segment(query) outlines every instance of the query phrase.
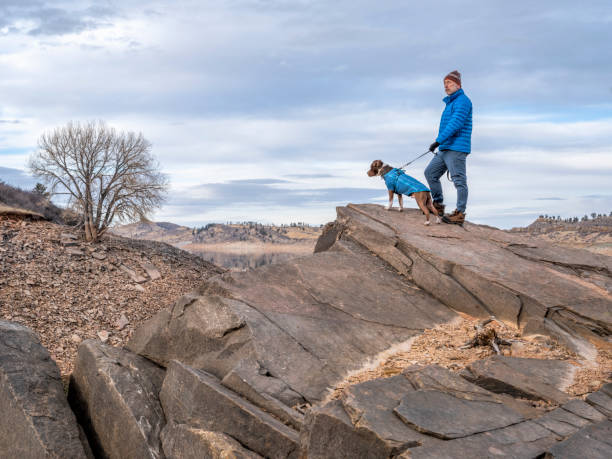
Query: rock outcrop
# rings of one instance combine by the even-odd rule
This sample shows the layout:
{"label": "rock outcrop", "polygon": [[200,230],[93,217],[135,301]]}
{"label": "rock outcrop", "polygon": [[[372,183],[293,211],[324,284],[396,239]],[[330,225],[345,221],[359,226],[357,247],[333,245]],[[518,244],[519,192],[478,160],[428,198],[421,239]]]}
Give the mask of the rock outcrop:
{"label": "rock outcrop", "polygon": [[386,211],[379,205],[349,205],[338,209],[338,219],[323,235],[315,251],[323,251],[334,247],[338,241],[352,241],[368,248],[423,289],[451,308],[473,315],[491,315],[522,328],[530,318],[547,318],[562,328],[587,340],[608,343],[612,328],[612,258],[579,250],[552,246],[534,239],[484,226],[466,224],[462,227],[450,225],[423,226],[418,211],[407,214]]}
{"label": "rock outcrop", "polygon": [[169,422],[176,424],[184,424],[208,431],[225,433],[249,449],[269,458],[298,458],[298,432],[297,432],[227,388],[223,387],[214,376],[191,368],[174,360],[170,365],[160,395],[162,405]]}
{"label": "rock outcrop", "polygon": [[[338,209],[338,219],[325,228],[313,255],[245,272],[227,272],[206,280],[197,291],[187,294],[136,330],[125,351],[87,340],[81,344],[69,396],[97,454],[113,457],[214,457],[339,458],[570,457],[581,449],[594,457],[612,456],[609,434],[612,414],[612,389],[606,372],[584,400],[571,397],[568,391],[583,358],[592,366],[607,365],[612,327],[612,259],[578,250],[553,247],[524,236],[473,224],[424,226],[419,211],[389,212],[376,205],[351,205]],[[562,342],[578,354],[564,354],[573,361],[518,358],[506,355],[471,359],[469,365],[444,367],[433,364],[427,354],[388,377],[349,383],[349,377],[377,363],[382,357],[409,348],[419,335],[465,321],[465,315],[480,318],[496,317],[498,325],[542,339]]]}
{"label": "rock outcrop", "polygon": [[[453,319],[457,315],[447,307],[410,283],[371,254],[357,249],[351,252],[328,252],[294,260],[281,265],[271,265],[243,273],[227,273],[206,283],[198,294],[186,296],[136,331],[128,345],[129,349],[164,366],[173,358],[195,368],[209,372],[229,385],[238,373],[243,385],[276,398],[292,406],[302,403],[315,403],[322,400],[333,385],[341,381],[348,372],[358,370],[369,360],[392,346],[407,342],[422,330]],[[248,388],[234,387],[248,397]]]}
{"label": "rock outcrop", "polygon": [[76,365],[70,381],[69,400],[71,405],[88,436],[93,451],[97,457],[120,458],[134,457],[155,459],[163,457],[160,434],[165,424],[165,417],[158,398],[165,372],[153,363],[138,355],[91,340],[86,340],[79,347]]}
{"label": "rock outcrop", "polygon": [[79,431],[75,417],[71,411],[66,400],[58,368],[33,332],[21,325],[0,320],[0,457],[27,458],[86,458],[85,450],[79,438]]}

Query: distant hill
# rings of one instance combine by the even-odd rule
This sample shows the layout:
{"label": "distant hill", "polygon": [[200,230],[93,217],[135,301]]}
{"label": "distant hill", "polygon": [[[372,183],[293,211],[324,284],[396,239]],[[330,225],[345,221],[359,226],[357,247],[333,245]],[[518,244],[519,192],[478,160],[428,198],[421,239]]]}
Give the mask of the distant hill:
{"label": "distant hill", "polygon": [[135,239],[151,240],[165,242],[174,245],[179,245],[191,242],[193,229],[167,222],[139,222],[130,224],[114,226],[110,231],[114,234]]}
{"label": "distant hill", "polygon": [[25,190],[4,183],[0,180],[0,214],[4,214],[28,216],[36,218],[41,218],[62,224],[71,223],[66,220],[74,220],[74,218],[68,218],[67,212],[63,209],[55,205],[43,194]]}
{"label": "distant hill", "polygon": [[600,215],[589,219],[584,217],[580,220],[576,219],[563,220],[555,218],[540,217],[525,228],[514,228],[509,232],[520,233],[527,233],[552,243],[570,247],[586,249],[593,252],[612,256],[612,216],[606,216]]}
{"label": "distant hill", "polygon": [[131,238],[161,241],[180,246],[191,244],[221,244],[243,242],[273,244],[289,244],[314,241],[320,235],[321,227],[295,223],[288,225],[265,225],[253,222],[233,223],[227,224],[213,223],[197,228],[190,228],[166,222],[140,222],[132,224],[117,226],[112,229],[112,233]]}

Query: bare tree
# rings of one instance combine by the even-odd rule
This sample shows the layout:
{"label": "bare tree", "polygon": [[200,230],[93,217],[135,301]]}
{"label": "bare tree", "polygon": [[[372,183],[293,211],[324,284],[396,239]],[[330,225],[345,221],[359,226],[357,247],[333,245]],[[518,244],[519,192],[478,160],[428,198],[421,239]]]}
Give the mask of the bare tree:
{"label": "bare tree", "polygon": [[158,171],[158,164],[150,153],[151,145],[141,133],[119,132],[102,122],[91,122],[84,124],[70,122],[65,126],[43,134],[39,139],[38,150],[30,159],[29,167],[32,173],[49,185],[52,194],[66,194],[72,207],[82,216],[86,241],[96,241],[106,232],[113,220],[132,221],[143,218],[163,202],[168,183],[166,176]]}

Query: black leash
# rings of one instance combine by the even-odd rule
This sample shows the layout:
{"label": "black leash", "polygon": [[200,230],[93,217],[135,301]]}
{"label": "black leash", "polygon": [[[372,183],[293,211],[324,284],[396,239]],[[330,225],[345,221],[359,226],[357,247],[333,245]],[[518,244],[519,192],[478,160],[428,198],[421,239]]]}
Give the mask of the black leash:
{"label": "black leash", "polygon": [[429,150],[427,150],[427,151],[400,167],[399,169],[404,170],[406,167],[420,158],[428,154],[429,153],[434,153]]}

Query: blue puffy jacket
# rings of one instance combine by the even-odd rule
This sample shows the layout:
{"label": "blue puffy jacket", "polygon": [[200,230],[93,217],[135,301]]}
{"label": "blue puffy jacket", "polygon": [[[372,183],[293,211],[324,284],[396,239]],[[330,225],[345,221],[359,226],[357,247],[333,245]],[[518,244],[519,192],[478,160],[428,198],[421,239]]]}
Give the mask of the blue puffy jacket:
{"label": "blue puffy jacket", "polygon": [[409,196],[416,192],[425,191],[430,191],[425,185],[412,177],[404,173],[404,171],[400,169],[394,168],[383,176],[383,178],[388,189],[396,193]]}
{"label": "blue puffy jacket", "polygon": [[446,105],[441,117],[438,137],[435,139],[439,144],[439,150],[452,150],[466,153],[470,153],[471,149],[472,115],[472,104],[469,98],[465,94],[463,90],[459,90],[443,99]]}

